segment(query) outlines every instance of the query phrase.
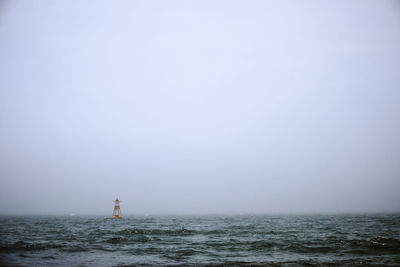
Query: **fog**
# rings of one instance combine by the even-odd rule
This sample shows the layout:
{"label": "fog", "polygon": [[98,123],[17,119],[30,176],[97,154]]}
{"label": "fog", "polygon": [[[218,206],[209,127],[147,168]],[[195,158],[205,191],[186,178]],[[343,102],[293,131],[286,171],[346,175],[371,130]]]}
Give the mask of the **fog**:
{"label": "fog", "polygon": [[400,212],[400,5],[393,1],[95,1],[3,1],[0,5],[0,214],[111,214],[115,197],[121,199],[122,214],[290,213]]}

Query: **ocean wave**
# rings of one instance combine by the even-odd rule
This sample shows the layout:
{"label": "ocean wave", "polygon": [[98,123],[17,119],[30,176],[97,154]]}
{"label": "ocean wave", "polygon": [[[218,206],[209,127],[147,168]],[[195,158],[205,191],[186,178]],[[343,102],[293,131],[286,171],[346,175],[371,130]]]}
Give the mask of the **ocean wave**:
{"label": "ocean wave", "polygon": [[115,232],[115,234],[122,235],[128,235],[126,236],[138,234],[145,235],[158,235],[164,236],[185,235],[191,235],[195,233],[195,231],[189,230],[184,228],[174,229],[148,229],[132,228],[128,228],[123,230]]}
{"label": "ocean wave", "polygon": [[21,241],[16,242],[16,243],[8,245],[1,245],[0,248],[0,252],[7,252],[26,251],[35,251],[51,249],[57,249],[62,247],[61,245],[46,243],[30,243],[22,241]]}
{"label": "ocean wave", "polygon": [[[367,265],[379,264],[397,266],[400,261],[400,216],[393,215],[382,222],[379,217],[359,217],[351,216],[349,221],[345,215],[335,220],[327,220],[326,217],[307,216],[296,216],[271,219],[262,216],[244,221],[237,219],[226,220],[195,217],[182,217],[177,219],[178,223],[171,223],[171,218],[157,217],[144,220],[133,217],[120,220],[113,220],[102,217],[43,218],[29,217],[13,218],[13,223],[7,218],[0,218],[0,266],[2,266],[1,257],[9,257],[21,265],[31,266],[36,256],[38,262],[48,262],[55,266],[56,262],[71,259],[71,265],[76,265],[78,257],[88,258],[87,263],[100,263],[99,257],[113,265],[129,265],[132,261],[152,265],[182,264],[191,266],[204,263],[211,266],[231,265],[248,266],[269,265],[273,266],[324,265]],[[50,258],[55,255],[56,259]]]}
{"label": "ocean wave", "polygon": [[119,237],[114,237],[107,239],[105,242],[113,244],[118,244],[123,242],[127,240],[126,239]]}
{"label": "ocean wave", "polygon": [[352,253],[367,254],[379,252],[380,253],[400,253],[400,241],[399,239],[383,237],[375,237],[368,240],[364,239],[343,240],[343,242],[348,248],[347,252]]}

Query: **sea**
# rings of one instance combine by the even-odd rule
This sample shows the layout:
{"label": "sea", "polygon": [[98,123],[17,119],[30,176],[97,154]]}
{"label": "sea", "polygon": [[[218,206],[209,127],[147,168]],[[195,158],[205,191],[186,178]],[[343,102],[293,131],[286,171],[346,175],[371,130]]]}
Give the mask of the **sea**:
{"label": "sea", "polygon": [[315,215],[189,215],[184,216],[170,215],[157,216],[153,215],[143,216],[136,215],[126,216],[122,219],[112,219],[108,216],[0,216],[0,266],[400,266],[400,214],[331,214]]}

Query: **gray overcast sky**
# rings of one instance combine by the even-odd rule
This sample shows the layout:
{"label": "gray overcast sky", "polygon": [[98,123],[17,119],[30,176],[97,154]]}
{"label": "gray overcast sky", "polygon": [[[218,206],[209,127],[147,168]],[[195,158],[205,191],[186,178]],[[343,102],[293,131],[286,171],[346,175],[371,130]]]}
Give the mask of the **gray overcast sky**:
{"label": "gray overcast sky", "polygon": [[400,3],[394,1],[106,1],[4,1],[0,2],[0,213],[94,213],[111,214],[115,196],[121,199],[123,213],[188,213],[333,212],[400,211]]}

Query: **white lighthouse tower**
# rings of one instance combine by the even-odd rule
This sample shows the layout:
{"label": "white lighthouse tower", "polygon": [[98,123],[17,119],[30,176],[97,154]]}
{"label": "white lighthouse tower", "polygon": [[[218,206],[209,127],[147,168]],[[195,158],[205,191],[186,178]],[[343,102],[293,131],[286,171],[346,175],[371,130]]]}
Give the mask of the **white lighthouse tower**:
{"label": "white lighthouse tower", "polygon": [[121,219],[122,217],[122,213],[120,208],[120,204],[119,204],[120,202],[118,198],[115,198],[117,199],[113,202],[115,203],[113,212],[112,217],[114,219]]}

